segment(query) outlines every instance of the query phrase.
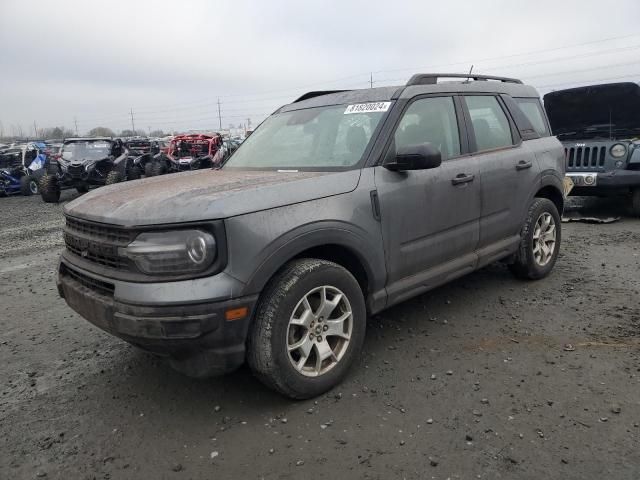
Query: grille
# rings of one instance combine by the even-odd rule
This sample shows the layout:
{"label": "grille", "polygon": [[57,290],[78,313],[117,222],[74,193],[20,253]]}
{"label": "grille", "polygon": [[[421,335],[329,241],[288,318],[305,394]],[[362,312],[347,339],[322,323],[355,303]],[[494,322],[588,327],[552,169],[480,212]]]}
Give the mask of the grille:
{"label": "grille", "polygon": [[68,174],[72,176],[73,177],[80,177],[84,174],[84,170],[85,171],[83,166],[69,166],[67,170]]}
{"label": "grille", "polygon": [[585,146],[583,147],[571,147],[565,148],[565,154],[567,169],[582,169],[601,168],[605,166],[606,152],[606,146]]}
{"label": "grille", "polygon": [[65,276],[93,291],[96,291],[101,294],[107,296],[113,296],[115,289],[113,284],[92,278],[68,267],[63,265],[61,271],[61,275]]}
{"label": "grille", "polygon": [[90,262],[103,266],[120,270],[131,270],[131,265],[128,259],[119,255],[118,249],[127,245],[133,240],[135,233],[118,227],[85,222],[67,217],[64,233],[65,244],[68,252]]}

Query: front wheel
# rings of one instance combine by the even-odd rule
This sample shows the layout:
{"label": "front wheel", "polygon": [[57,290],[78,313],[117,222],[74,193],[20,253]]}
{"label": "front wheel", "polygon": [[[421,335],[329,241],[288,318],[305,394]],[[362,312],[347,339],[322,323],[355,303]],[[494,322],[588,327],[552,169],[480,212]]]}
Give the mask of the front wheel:
{"label": "front wheel", "polygon": [[632,193],[631,202],[631,210],[633,215],[637,217],[640,217],[640,187],[636,187],[638,188],[633,189]]}
{"label": "front wheel", "polygon": [[49,203],[57,203],[60,198],[60,188],[57,177],[49,174],[46,174],[40,179],[39,190],[42,198],[44,202]]}
{"label": "front wheel", "polygon": [[364,339],[366,324],[366,312],[363,294],[359,284],[350,272],[335,263],[317,259],[302,259],[291,262],[269,282],[260,299],[248,341],[247,360],[255,375],[267,386],[291,398],[301,399],[314,397],[334,387],[345,377],[351,365],[360,353]]}
{"label": "front wheel", "polygon": [[123,177],[121,173],[118,171],[114,170],[109,172],[105,180],[105,185],[109,185],[119,183],[123,181]]}
{"label": "front wheel", "polygon": [[511,271],[518,278],[534,280],[543,278],[549,274],[555,265],[559,251],[561,240],[561,220],[555,204],[547,198],[535,198],[530,207],[521,234],[520,246],[516,256],[515,262],[509,265]]}

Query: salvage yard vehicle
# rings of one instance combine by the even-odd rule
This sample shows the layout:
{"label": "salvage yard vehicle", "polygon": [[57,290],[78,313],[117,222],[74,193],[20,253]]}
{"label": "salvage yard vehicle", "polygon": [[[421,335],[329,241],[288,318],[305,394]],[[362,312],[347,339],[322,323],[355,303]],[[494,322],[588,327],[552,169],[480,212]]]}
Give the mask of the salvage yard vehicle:
{"label": "salvage yard vehicle", "polygon": [[640,216],[640,84],[627,82],[587,86],[557,91],[545,95],[544,101],[553,132],[562,142],[565,148],[567,176],[573,181],[574,187],[570,194],[586,196],[629,195],[634,216]]}
{"label": "salvage yard vehicle", "polygon": [[46,172],[40,180],[39,188],[43,201],[50,203],[55,203],[59,201],[61,189],[74,188],[80,193],[86,193],[91,186],[98,186],[118,183],[127,179],[133,169],[133,160],[127,156],[127,152],[121,140],[108,137],[91,137],[89,138],[73,138],[65,139],[60,150],[60,155],[55,159],[51,159],[47,165]]}
{"label": "salvage yard vehicle", "polygon": [[150,170],[150,176],[168,173],[210,168],[217,162],[221,161],[221,155],[217,155],[223,144],[222,136],[216,134],[212,135],[198,134],[177,135],[171,140],[167,154],[161,154],[154,158],[154,162]]}
{"label": "salvage yard vehicle", "polygon": [[[358,356],[365,338],[366,317],[501,259],[519,279],[540,279],[551,273],[559,253],[563,204],[564,153],[561,143],[547,131],[534,128],[539,116],[547,123],[537,90],[514,79],[476,75],[417,74],[405,86],[308,93],[268,117],[221,168],[106,187],[79,198],[65,206],[65,249],[59,262],[58,289],[70,307],[98,327],[145,350],[167,357],[173,367],[191,376],[202,377],[232,371],[246,360],[257,377],[270,387],[292,398],[314,397],[340,383]],[[532,103],[538,107],[523,112],[519,103]]]}
{"label": "salvage yard vehicle", "polygon": [[41,175],[49,153],[45,144],[41,142],[29,142],[29,143],[0,151],[0,196],[10,195],[16,193],[20,193],[26,196],[38,193],[38,180]]}
{"label": "salvage yard vehicle", "polygon": [[125,140],[125,147],[129,156],[132,159],[133,163],[129,173],[129,180],[139,179],[143,173],[147,176],[152,176],[151,168],[152,170],[154,156],[159,153],[160,149],[157,141],[153,141],[149,139],[140,137]]}

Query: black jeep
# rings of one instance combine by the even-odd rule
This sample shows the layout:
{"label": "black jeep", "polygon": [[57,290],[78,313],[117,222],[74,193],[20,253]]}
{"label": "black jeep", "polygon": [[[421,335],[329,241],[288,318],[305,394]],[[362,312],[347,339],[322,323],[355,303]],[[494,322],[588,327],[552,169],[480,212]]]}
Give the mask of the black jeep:
{"label": "black jeep", "polygon": [[117,183],[127,179],[133,168],[133,159],[129,158],[123,143],[120,139],[113,139],[109,137],[98,137],[94,138],[71,138],[64,141],[57,159],[49,161],[45,175],[40,179],[40,192],[44,201],[50,203],[58,202],[61,189],[74,188],[80,193],[86,193],[91,186],[98,186]]}
{"label": "black jeep", "polygon": [[146,176],[151,176],[151,168],[153,164],[153,157],[160,152],[159,142],[140,137],[138,138],[130,138],[125,141],[125,146],[128,152],[128,156],[132,159],[133,165],[129,173],[128,179],[130,180],[139,179],[143,173]]}
{"label": "black jeep", "polygon": [[630,195],[633,215],[640,216],[640,85],[633,83],[612,83],[561,90],[544,95],[544,102],[553,132],[561,141],[565,148],[566,162],[566,175],[575,183],[571,195],[598,196],[617,195],[621,194]]}

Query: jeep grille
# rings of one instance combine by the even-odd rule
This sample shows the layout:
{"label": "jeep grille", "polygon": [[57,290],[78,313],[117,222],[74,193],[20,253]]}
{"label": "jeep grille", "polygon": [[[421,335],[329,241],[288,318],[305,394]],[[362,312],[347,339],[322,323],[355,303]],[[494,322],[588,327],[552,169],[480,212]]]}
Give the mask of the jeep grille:
{"label": "jeep grille", "polygon": [[587,146],[575,147],[565,147],[565,154],[567,170],[590,170],[604,168],[607,150],[606,146]]}

